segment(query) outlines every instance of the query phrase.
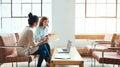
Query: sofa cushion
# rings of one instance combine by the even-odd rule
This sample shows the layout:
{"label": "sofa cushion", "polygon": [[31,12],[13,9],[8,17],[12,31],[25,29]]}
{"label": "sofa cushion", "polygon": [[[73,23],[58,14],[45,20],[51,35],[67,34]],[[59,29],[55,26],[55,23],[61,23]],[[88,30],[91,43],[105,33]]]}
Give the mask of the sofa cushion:
{"label": "sofa cushion", "polygon": [[99,61],[99,63],[114,64],[120,64],[120,56],[115,52],[104,52],[104,57],[102,57],[102,52],[94,51],[92,54],[93,57],[98,61]]}
{"label": "sofa cushion", "polygon": [[[117,54],[120,55],[120,50],[117,50]],[[120,47],[120,43],[116,46],[119,47]]]}
{"label": "sofa cushion", "polygon": [[[16,44],[15,35],[13,34],[4,34],[6,35],[1,35],[2,40],[3,42],[3,46],[15,46]],[[6,56],[11,55],[17,55],[17,53],[16,48],[10,47],[6,48],[5,49],[5,54]]]}
{"label": "sofa cushion", "polygon": [[[116,38],[115,43],[117,47],[120,47],[120,33]],[[117,50],[117,54],[120,55],[120,50]]]}

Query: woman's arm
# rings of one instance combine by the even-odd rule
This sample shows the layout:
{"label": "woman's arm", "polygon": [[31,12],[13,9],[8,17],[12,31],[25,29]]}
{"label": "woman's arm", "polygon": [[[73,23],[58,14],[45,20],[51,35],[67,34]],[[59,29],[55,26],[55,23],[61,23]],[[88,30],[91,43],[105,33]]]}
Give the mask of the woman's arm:
{"label": "woman's arm", "polygon": [[32,46],[40,46],[45,43],[46,43],[46,40],[45,40],[41,42],[34,42],[34,40],[33,36],[34,36],[32,31],[29,31],[28,36],[29,42],[31,47]]}
{"label": "woman's arm", "polygon": [[44,43],[48,43],[45,41],[41,42],[36,43],[36,46],[40,46],[44,44]]}

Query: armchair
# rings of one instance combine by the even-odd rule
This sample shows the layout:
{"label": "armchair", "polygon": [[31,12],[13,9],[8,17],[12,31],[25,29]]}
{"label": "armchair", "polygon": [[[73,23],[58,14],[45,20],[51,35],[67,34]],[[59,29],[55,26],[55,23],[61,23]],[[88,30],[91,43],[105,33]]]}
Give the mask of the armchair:
{"label": "armchair", "polygon": [[17,46],[15,38],[15,34],[3,34],[5,35],[0,35],[0,63],[12,63],[12,67],[13,67],[13,62],[28,62],[28,67],[30,67],[30,63],[33,59],[33,56],[28,55],[30,56],[18,56],[17,53],[17,48],[24,48],[21,46]]}
{"label": "armchair", "polygon": [[104,40],[97,41],[93,41],[91,45],[87,45],[86,47],[91,54],[93,51],[101,51],[106,48],[110,47],[114,47],[115,46],[114,42],[115,38],[116,40],[117,34],[113,33],[115,34],[106,34],[104,38]]}
{"label": "armchair", "polygon": [[[115,64],[119,66],[120,64],[120,34],[119,37],[117,40],[119,42],[115,43],[117,46],[118,47],[110,47],[102,50],[102,52],[98,51],[93,51],[92,55],[94,58],[95,59],[100,63],[102,63],[102,67],[104,67],[104,64]],[[110,52],[106,52],[106,50],[113,50]]]}
{"label": "armchair", "polygon": [[101,52],[95,51],[92,53],[92,55],[94,58],[95,59],[100,63],[102,63],[103,64],[102,67],[104,67],[104,63],[105,64],[113,64],[120,65],[120,53],[119,55],[116,51],[112,52],[104,52],[107,50],[120,50],[120,47],[112,47],[110,48],[105,49]]}

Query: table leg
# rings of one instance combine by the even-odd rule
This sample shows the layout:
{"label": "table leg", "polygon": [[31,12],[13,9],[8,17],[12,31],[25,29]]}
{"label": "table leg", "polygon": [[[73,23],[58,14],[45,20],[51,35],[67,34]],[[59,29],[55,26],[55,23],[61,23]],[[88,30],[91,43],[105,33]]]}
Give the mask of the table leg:
{"label": "table leg", "polygon": [[55,65],[52,61],[50,64],[50,67],[55,67]]}
{"label": "table leg", "polygon": [[84,62],[81,62],[79,65],[79,67],[84,67]]}

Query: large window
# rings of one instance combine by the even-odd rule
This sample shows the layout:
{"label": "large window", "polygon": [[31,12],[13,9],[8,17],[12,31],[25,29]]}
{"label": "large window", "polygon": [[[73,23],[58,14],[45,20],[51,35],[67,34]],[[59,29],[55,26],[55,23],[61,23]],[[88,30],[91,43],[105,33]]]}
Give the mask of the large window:
{"label": "large window", "polygon": [[51,9],[51,4],[52,0],[1,0],[0,10],[1,14],[1,22],[0,24],[1,28],[0,28],[2,32],[9,32],[7,33],[12,32],[21,32],[28,24],[27,19],[28,21],[28,13],[31,12],[35,15],[39,16],[40,19],[41,17],[42,16],[46,16],[48,17],[50,22],[49,25],[50,29],[49,27],[50,31],[49,29],[50,32],[52,27],[51,20],[52,17],[51,14],[52,16],[51,12],[52,14]]}
{"label": "large window", "polygon": [[100,33],[111,33],[120,32],[119,28],[120,26],[120,5],[119,7],[120,3],[120,0],[76,0],[76,7],[75,9],[76,11],[75,26],[76,24],[75,29],[75,34],[85,34]]}
{"label": "large window", "polygon": [[[85,1],[86,5],[85,3],[86,8],[85,9],[86,13],[86,17],[92,18],[90,17],[97,18],[116,18],[117,17],[116,12],[117,14],[117,7],[116,3],[117,5],[117,0],[91,0],[93,1],[89,0],[87,0]],[[112,9],[112,10],[111,11],[111,9]]]}

